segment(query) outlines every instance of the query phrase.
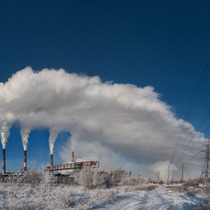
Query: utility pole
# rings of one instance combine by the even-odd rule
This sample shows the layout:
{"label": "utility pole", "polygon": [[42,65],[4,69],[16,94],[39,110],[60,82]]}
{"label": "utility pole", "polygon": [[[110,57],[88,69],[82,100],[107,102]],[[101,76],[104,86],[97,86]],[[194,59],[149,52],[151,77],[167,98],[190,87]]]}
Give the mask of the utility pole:
{"label": "utility pole", "polygon": [[170,164],[168,167],[168,178],[167,182],[169,185],[170,179]]}
{"label": "utility pole", "polygon": [[159,184],[160,178],[160,171],[158,171],[158,173],[157,180]]}
{"label": "utility pole", "polygon": [[181,182],[185,181],[184,180],[184,163],[182,163],[182,167],[181,178]]}
{"label": "utility pole", "polygon": [[202,158],[206,159],[204,161],[203,170],[202,168],[201,178],[204,178],[206,181],[209,177],[210,172],[209,168],[209,164],[210,160],[209,162],[210,156],[210,139],[209,137],[208,143],[204,145],[205,147],[205,149],[201,150],[204,154],[204,157]]}

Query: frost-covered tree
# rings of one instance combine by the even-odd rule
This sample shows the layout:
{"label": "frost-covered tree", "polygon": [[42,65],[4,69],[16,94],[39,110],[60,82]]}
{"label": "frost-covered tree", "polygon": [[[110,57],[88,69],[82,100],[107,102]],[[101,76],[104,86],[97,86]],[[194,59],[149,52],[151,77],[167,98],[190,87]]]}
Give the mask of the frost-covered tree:
{"label": "frost-covered tree", "polygon": [[111,171],[111,176],[113,180],[113,182],[118,183],[122,180],[122,179],[127,173],[125,170],[120,167],[118,169]]}
{"label": "frost-covered tree", "polygon": [[89,188],[104,187],[110,187],[111,185],[111,180],[110,175],[104,175],[100,173],[97,169],[92,169],[87,167],[74,174],[74,178],[77,183],[81,186],[83,186]]}

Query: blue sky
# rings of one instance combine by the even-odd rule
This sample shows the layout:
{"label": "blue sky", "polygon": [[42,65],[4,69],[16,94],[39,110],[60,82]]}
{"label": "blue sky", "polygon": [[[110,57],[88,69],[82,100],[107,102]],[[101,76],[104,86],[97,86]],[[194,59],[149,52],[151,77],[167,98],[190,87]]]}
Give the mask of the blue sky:
{"label": "blue sky", "polygon": [[[116,83],[128,83],[143,87],[149,85],[154,87],[156,92],[160,93],[163,101],[170,105],[178,118],[184,118],[188,106],[200,76],[210,56],[210,1],[128,1],[124,0],[102,1],[89,1],[0,1],[0,82],[6,82],[11,75],[27,66],[31,66],[35,70],[40,70],[44,68],[63,68],[68,72],[73,72],[90,76],[98,76],[104,81],[112,81]],[[49,153],[48,138],[49,134],[47,130],[38,130],[32,132],[29,140],[28,151],[29,164],[36,167],[49,162]],[[22,167],[23,152],[18,128],[13,126],[7,146],[7,168],[12,170]],[[205,94],[209,93],[208,79],[202,88],[202,98],[197,103],[196,113],[188,120],[195,126],[209,111],[209,100]],[[59,147],[68,137],[67,133],[60,134],[55,146],[55,163],[62,161],[58,155]],[[209,136],[210,132],[206,131]]]}

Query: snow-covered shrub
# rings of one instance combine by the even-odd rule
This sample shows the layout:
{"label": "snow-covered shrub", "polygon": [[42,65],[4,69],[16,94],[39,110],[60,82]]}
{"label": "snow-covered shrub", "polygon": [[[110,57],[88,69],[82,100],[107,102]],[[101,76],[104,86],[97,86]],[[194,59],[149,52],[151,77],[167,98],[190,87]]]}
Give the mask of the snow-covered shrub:
{"label": "snow-covered shrub", "polygon": [[[88,191],[89,195],[87,198],[86,196],[84,200],[83,198],[83,202],[79,202],[75,207],[74,205],[74,209],[81,210],[95,209],[94,207],[99,205],[100,206],[106,205],[108,203],[117,201],[117,197],[119,192],[117,190],[103,189],[98,189],[96,190],[90,190]],[[84,194],[83,196],[85,196]]]}
{"label": "snow-covered shrub", "polygon": [[54,175],[50,173],[50,172],[43,169],[42,171],[39,171],[35,169],[32,169],[32,170],[24,172],[18,179],[18,183],[32,184],[36,184],[49,185],[54,184],[56,181],[56,177],[52,176]]}
{"label": "snow-covered shrub", "polygon": [[56,174],[55,178],[56,176],[56,183],[59,184],[70,185],[74,185],[77,183],[74,182],[74,178],[70,175]]}
{"label": "snow-covered shrub", "polygon": [[109,187],[113,186],[113,184],[112,179],[110,175],[103,175],[104,181],[104,186],[107,188],[111,188]]}
{"label": "snow-covered shrub", "polygon": [[172,184],[178,184],[180,182],[178,181],[177,181],[173,179],[170,181],[170,184],[174,185]]}
{"label": "snow-covered shrub", "polygon": [[157,185],[147,184],[145,185],[138,185],[133,188],[136,190],[149,191],[151,191],[157,188],[159,186]]}
{"label": "snow-covered shrub", "polygon": [[185,189],[185,194],[189,196],[195,196],[196,194],[196,189],[194,188],[189,188]]}
{"label": "snow-covered shrub", "polygon": [[79,203],[83,195],[83,193],[79,194],[74,191],[69,187],[61,186],[62,185],[57,186],[53,186],[45,185],[44,188],[42,183],[37,185],[26,184],[22,185],[18,184],[17,185],[13,185],[5,183],[1,183],[0,186],[0,209],[67,209],[76,205],[76,203]]}
{"label": "snow-covered shrub", "polygon": [[138,177],[128,177],[130,178],[125,178],[121,180],[120,185],[133,185],[131,186],[145,184],[149,183],[149,179],[148,178]]}
{"label": "snow-covered shrub", "polygon": [[68,189],[60,186],[56,187],[57,186],[51,187],[49,185],[47,186],[43,186],[41,185],[39,189],[39,205],[44,207],[47,209],[66,209],[75,205],[73,198],[74,197],[72,192]]}
{"label": "snow-covered shrub", "polygon": [[90,188],[93,187],[93,183],[94,171],[89,168],[84,168],[84,169],[80,171],[78,178],[78,181],[79,185]]}
{"label": "snow-covered shrub", "polygon": [[162,185],[166,183],[162,180],[160,180],[159,183],[161,185]]}
{"label": "snow-covered shrub", "polygon": [[112,185],[111,178],[109,175],[106,175],[99,173],[97,169],[92,169],[87,167],[79,171],[74,173],[73,176],[75,181],[81,186],[83,186],[90,189],[93,188],[100,187],[105,188],[103,187],[108,188]]}
{"label": "snow-covered shrub", "polygon": [[198,187],[199,186],[200,180],[198,179],[190,179],[186,181],[185,184],[186,187],[191,187],[189,186]]}
{"label": "snow-covered shrub", "polygon": [[113,183],[118,184],[121,182],[122,178],[124,178],[127,173],[125,170],[120,167],[121,168],[119,168],[115,170],[111,171],[111,175]]}
{"label": "snow-covered shrub", "polygon": [[101,196],[100,194],[100,198],[101,198],[106,202],[113,202],[117,200],[117,196],[119,192],[120,191],[112,190],[108,190],[110,191],[105,191],[104,194],[103,192]]}
{"label": "snow-covered shrub", "polygon": [[105,196],[106,200],[106,201],[110,202],[111,201],[116,201],[117,199],[118,192],[116,191],[108,191],[108,194],[107,192]]}
{"label": "snow-covered shrub", "polygon": [[41,184],[44,185],[50,185],[55,184],[56,180],[56,178],[51,172],[44,170],[42,170],[40,174],[41,174]]}
{"label": "snow-covered shrub", "polygon": [[126,178],[122,179],[118,186],[122,187],[121,188],[121,191],[124,192],[128,192],[140,190],[146,191],[150,191],[157,188],[159,186],[156,184],[150,183],[150,182],[149,178],[139,177],[128,177],[130,178]]}
{"label": "snow-covered shrub", "polygon": [[34,169],[27,171],[22,174],[18,180],[19,183],[23,183],[28,184],[26,183],[33,184],[37,184],[41,183],[42,178],[42,174],[41,171],[35,170],[37,169]]}
{"label": "snow-covered shrub", "polygon": [[[21,175],[19,183],[13,183],[8,182],[0,183],[0,209],[88,209],[95,205],[112,201],[116,200],[118,192],[114,190],[100,189],[100,187],[104,187],[106,182],[106,176],[99,173],[95,170],[91,171],[85,171],[87,176],[91,175],[91,181],[85,175],[85,173],[81,174],[80,181],[84,180],[88,180],[90,188],[99,187],[94,190],[87,190],[82,187],[78,186],[65,185],[59,184],[55,184],[55,177],[50,173],[46,171],[40,171],[32,170],[34,171],[29,171]],[[80,174],[78,173],[78,179]]]}
{"label": "snow-covered shrub", "polygon": [[209,209],[210,203],[210,178],[209,178],[205,180],[202,180],[203,184],[203,192],[206,196],[204,198],[203,197],[201,202],[198,209],[202,209],[205,210]]}

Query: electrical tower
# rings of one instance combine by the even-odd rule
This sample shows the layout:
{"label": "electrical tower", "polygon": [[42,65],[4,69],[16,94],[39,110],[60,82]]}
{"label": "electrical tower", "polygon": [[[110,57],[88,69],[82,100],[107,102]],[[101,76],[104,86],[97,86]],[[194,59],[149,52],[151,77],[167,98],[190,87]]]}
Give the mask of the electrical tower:
{"label": "electrical tower", "polygon": [[181,170],[182,168],[181,175],[181,180],[179,181],[183,182],[184,180],[184,163],[182,163],[182,165]]}
{"label": "electrical tower", "polygon": [[157,181],[159,184],[160,180],[160,171],[158,171],[157,177]]}
{"label": "electrical tower", "polygon": [[201,178],[208,179],[209,177],[210,172],[209,168],[210,169],[209,165],[210,159],[210,139],[209,137],[208,143],[204,145],[205,147],[205,149],[201,150],[204,154],[204,157],[203,158],[205,159],[201,175]]}

